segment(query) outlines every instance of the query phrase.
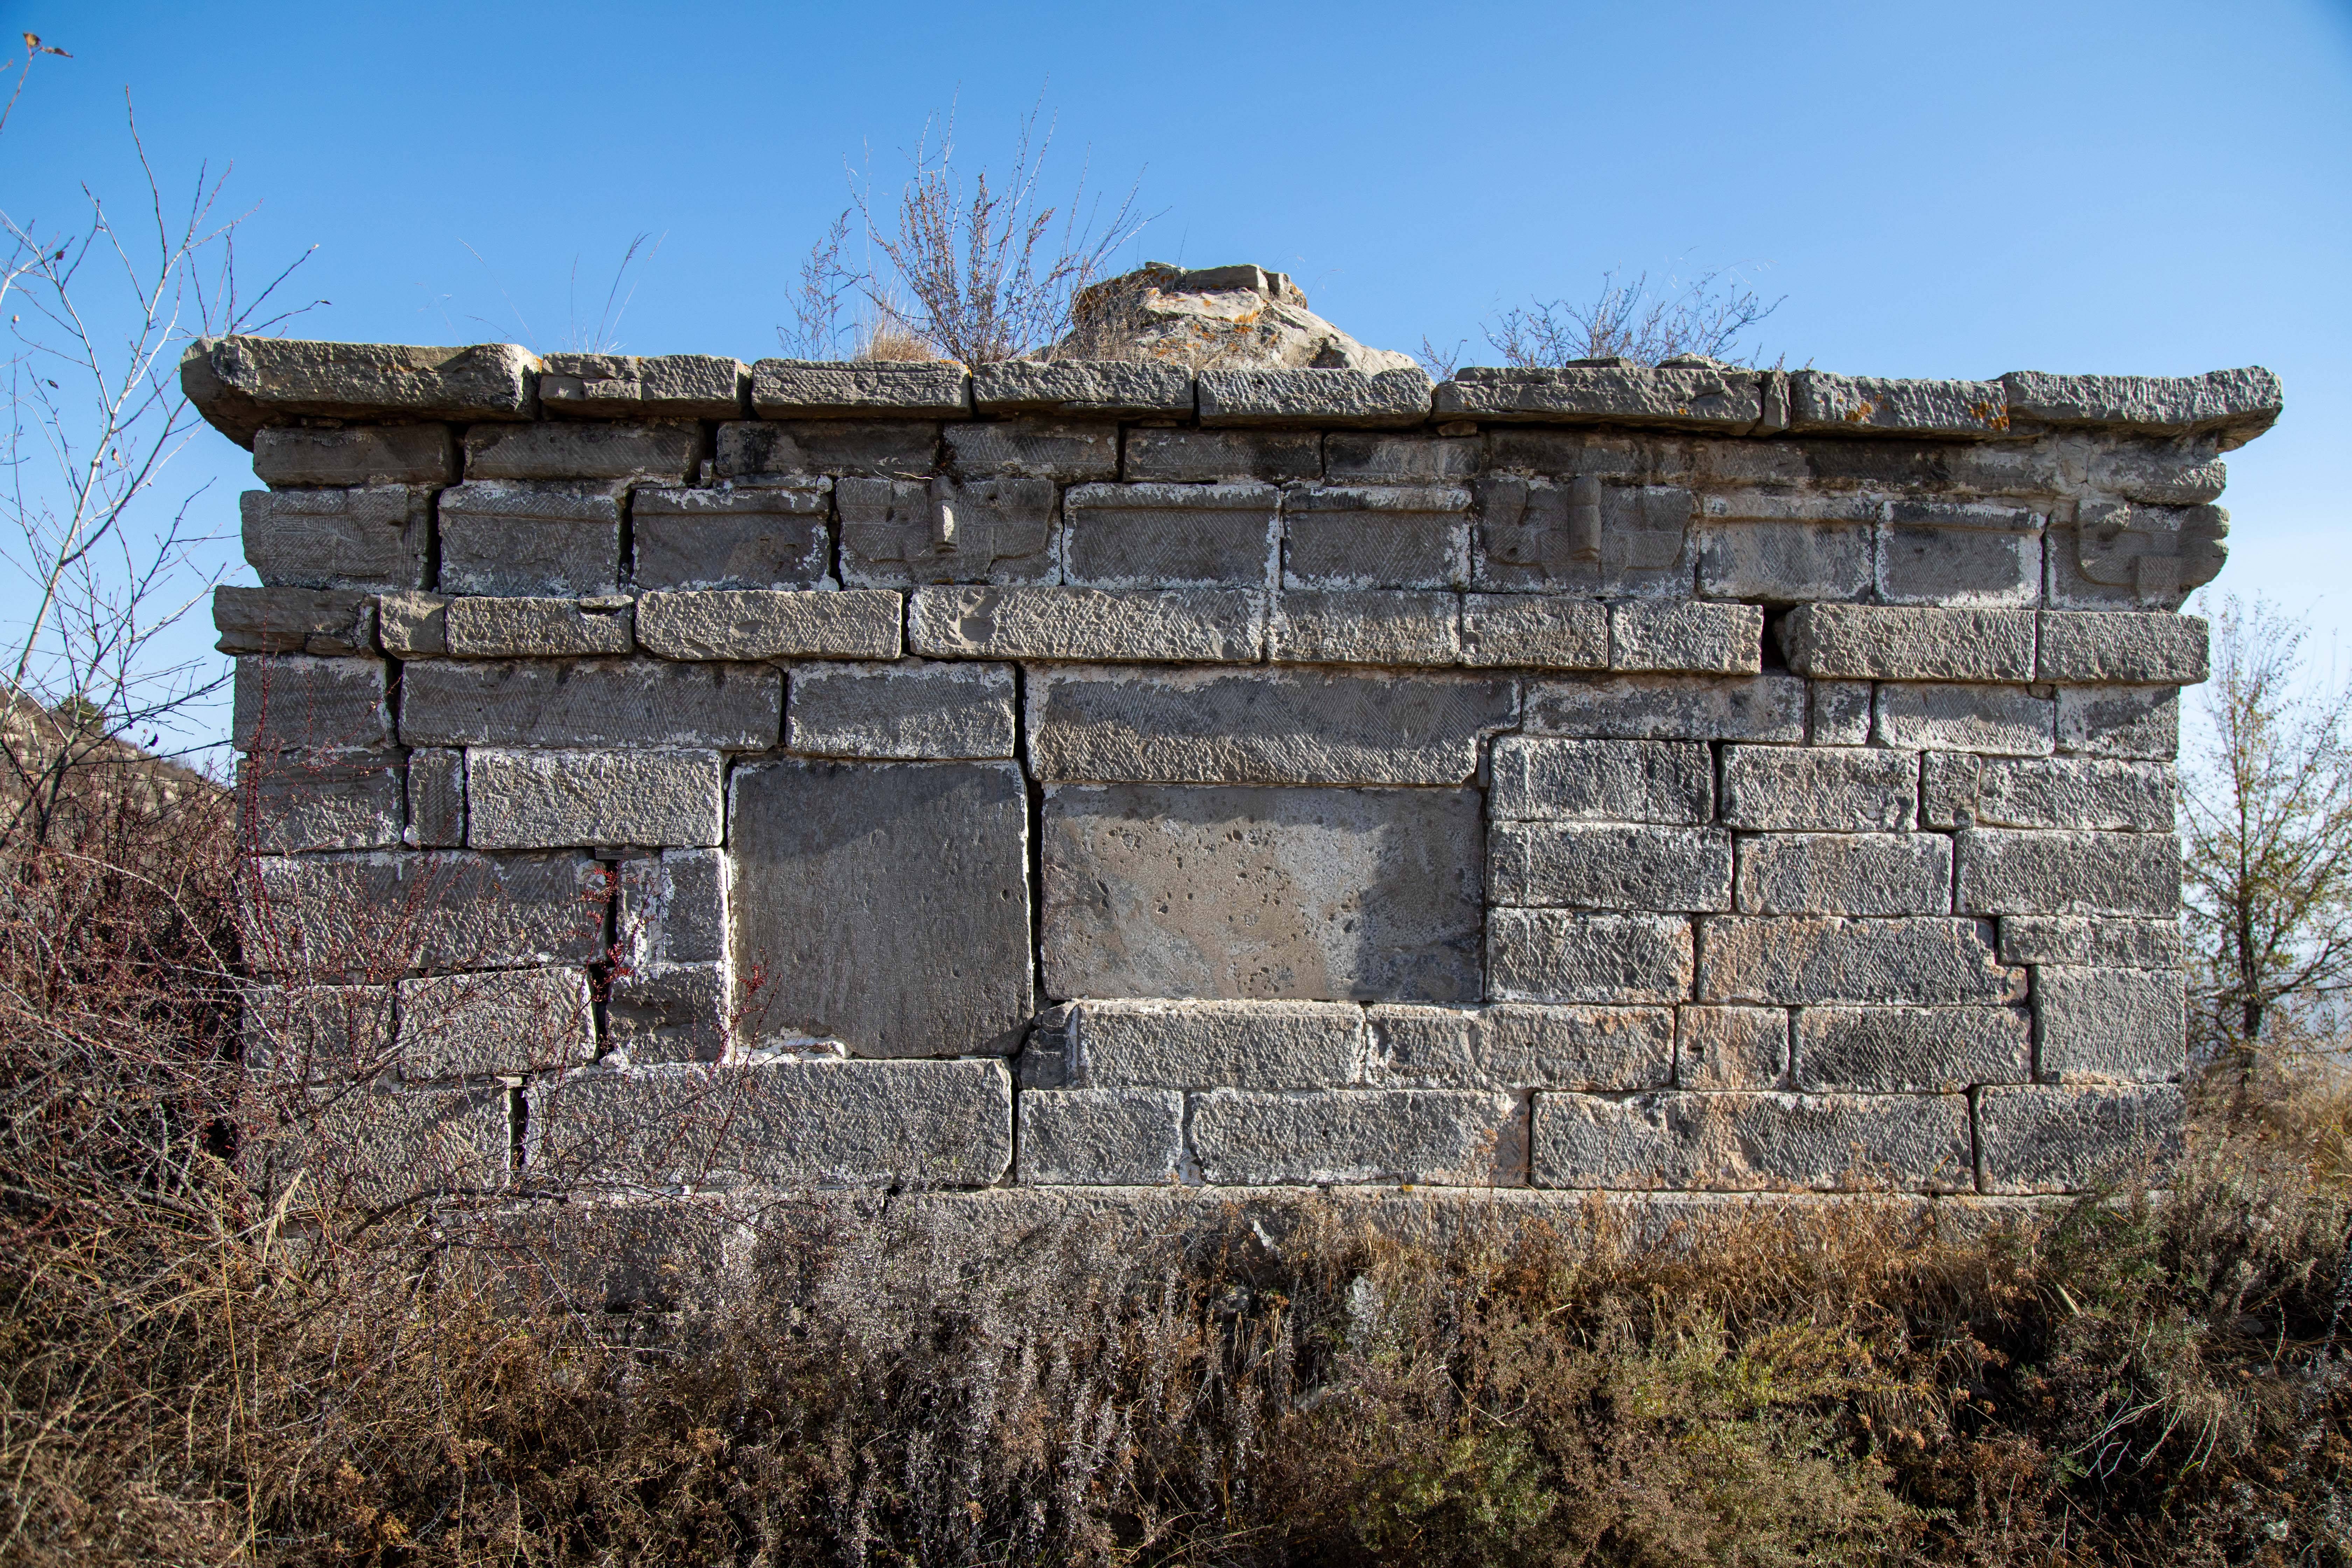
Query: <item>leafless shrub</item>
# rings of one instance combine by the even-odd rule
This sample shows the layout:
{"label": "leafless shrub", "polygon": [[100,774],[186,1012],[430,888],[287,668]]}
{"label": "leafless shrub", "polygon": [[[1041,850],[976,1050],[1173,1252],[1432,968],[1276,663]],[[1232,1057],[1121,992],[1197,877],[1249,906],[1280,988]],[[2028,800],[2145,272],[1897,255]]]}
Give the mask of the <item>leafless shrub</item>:
{"label": "leafless shrub", "polygon": [[1776,310],[1782,300],[1766,300],[1736,275],[1717,268],[1684,286],[1673,279],[1654,289],[1646,272],[1622,283],[1614,270],[1606,274],[1595,299],[1581,305],[1558,299],[1505,310],[1486,331],[1487,341],[1510,366],[1524,368],[1557,367],[1591,359],[1622,358],[1651,366],[1679,356],[1697,356],[1736,363],[1754,363],[1748,334]]}

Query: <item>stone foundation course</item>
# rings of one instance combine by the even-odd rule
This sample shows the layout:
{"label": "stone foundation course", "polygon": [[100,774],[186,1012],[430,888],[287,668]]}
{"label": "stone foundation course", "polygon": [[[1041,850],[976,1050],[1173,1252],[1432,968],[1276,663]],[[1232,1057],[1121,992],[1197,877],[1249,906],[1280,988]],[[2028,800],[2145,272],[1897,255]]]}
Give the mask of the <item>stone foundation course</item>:
{"label": "stone foundation course", "polygon": [[2223,563],[2222,454],[2267,428],[2281,405],[2269,373],[1908,381],[1677,362],[1527,371],[1209,370],[1089,361],[988,366],[592,356],[234,338],[198,343],[182,374],[205,417],[255,454],[242,537],[262,586],[217,591],[254,848],[248,1065],[329,1095],[382,1170],[495,1188],[1455,1186],[1647,1193],[2063,1194],[2161,1171],[2179,1142],[2185,1028],[2174,811],[2179,689],[2206,678],[2206,626],[2179,607]]}

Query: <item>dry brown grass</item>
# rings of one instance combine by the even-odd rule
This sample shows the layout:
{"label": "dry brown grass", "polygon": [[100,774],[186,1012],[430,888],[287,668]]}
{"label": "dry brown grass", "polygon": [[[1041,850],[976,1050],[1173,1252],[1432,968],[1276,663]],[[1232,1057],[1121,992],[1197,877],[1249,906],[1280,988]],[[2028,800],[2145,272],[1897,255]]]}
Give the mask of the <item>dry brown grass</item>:
{"label": "dry brown grass", "polygon": [[2311,1068],[2213,1108],[2170,1195],[2079,1204],[2045,1226],[1935,1232],[1903,1205],[1864,1204],[1658,1231],[1599,1205],[1533,1224],[1476,1199],[1402,1228],[1308,1196],[1284,1210],[1137,1227],[1062,1214],[1010,1245],[968,1200],[840,1196],[648,1211],[584,1203],[308,1204],[243,1184],[233,1129],[256,1114],[222,986],[236,826],[220,805],[87,815],[71,847],[8,849],[0,930],[0,1559],[30,1563],[2352,1563],[2352,1391],[2345,1381],[2346,1089]]}

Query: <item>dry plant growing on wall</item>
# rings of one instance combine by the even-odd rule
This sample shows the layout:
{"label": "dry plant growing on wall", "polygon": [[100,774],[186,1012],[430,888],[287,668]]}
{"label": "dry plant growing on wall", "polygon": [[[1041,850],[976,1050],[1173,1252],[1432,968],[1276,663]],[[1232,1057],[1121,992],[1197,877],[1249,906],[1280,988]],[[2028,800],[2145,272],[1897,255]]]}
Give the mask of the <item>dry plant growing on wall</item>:
{"label": "dry plant growing on wall", "polygon": [[1559,367],[1582,360],[1620,357],[1648,366],[1687,354],[1743,364],[1753,360],[1748,335],[1778,309],[1781,300],[1768,300],[1734,274],[1717,268],[1684,286],[1672,279],[1654,289],[1646,271],[1625,283],[1615,271],[1605,274],[1597,295],[1586,304],[1555,299],[1506,310],[1486,328],[1486,341],[1508,365],[1523,368]]}

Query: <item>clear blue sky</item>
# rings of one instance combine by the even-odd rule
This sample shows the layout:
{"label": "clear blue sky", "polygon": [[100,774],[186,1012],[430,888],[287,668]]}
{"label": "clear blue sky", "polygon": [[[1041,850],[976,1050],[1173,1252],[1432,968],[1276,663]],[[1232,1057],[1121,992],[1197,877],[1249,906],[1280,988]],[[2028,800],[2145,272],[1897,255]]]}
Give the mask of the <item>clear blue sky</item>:
{"label": "clear blue sky", "polygon": [[[2337,458],[2352,427],[2352,0],[1970,5],[1672,4],[1034,5],[787,6],[133,5],[79,0],[0,7],[76,58],[45,61],[0,150],[0,204],[15,215],[66,216],[77,179],[128,195],[119,95],[127,85],[166,174],[233,159],[237,192],[262,204],[240,239],[248,271],[316,244],[301,288],[332,301],[304,320],[302,336],[439,342],[504,338],[562,347],[573,312],[591,319],[632,236],[658,237],[617,334],[631,352],[772,353],[797,259],[845,199],[844,162],[866,160],[887,183],[929,112],[960,104],[960,162],[1001,162],[1018,116],[1041,97],[1059,116],[1055,164],[1118,189],[1138,177],[1154,222],[1138,258],[1263,262],[1297,276],[1319,312],[1381,347],[1478,338],[1480,319],[1532,295],[1589,295],[1602,270],[1742,265],[1784,303],[1764,337],[1793,363],[1892,375],[1988,375],[2016,368],[2175,374],[2262,363],[2285,378],[2286,418],[2231,461],[2232,561],[2218,588],[2267,594],[2314,619],[2319,652],[2352,626],[2352,519]],[[233,528],[234,455],[215,442],[192,456],[226,479],[209,504]]]}

